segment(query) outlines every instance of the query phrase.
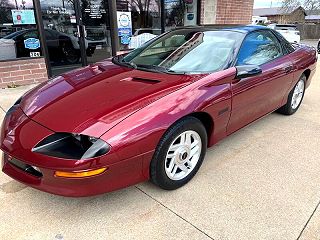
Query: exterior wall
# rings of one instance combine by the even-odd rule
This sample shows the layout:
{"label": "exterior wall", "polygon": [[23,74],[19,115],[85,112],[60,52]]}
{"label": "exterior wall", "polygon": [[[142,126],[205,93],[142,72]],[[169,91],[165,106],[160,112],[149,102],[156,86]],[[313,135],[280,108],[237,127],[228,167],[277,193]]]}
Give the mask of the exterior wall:
{"label": "exterior wall", "polygon": [[217,4],[216,23],[217,24],[250,24],[252,21],[252,16],[254,0],[218,0]]}
{"label": "exterior wall", "polygon": [[200,23],[203,24],[250,24],[252,20],[252,16],[253,6],[254,0],[201,0],[201,19]]}
{"label": "exterior wall", "polygon": [[39,58],[35,59],[17,60],[2,62],[0,62],[0,87],[3,88],[14,85],[25,85],[35,83],[39,83],[47,80],[48,79],[46,66],[44,58]]}

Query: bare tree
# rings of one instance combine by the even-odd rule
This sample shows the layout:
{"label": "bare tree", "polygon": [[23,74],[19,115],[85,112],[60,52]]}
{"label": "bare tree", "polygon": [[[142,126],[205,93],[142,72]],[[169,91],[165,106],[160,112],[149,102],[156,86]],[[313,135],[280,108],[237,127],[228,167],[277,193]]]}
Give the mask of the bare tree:
{"label": "bare tree", "polygon": [[11,22],[12,22],[11,9],[13,9],[16,7],[8,0],[0,0],[0,24]]}
{"label": "bare tree", "polygon": [[282,0],[282,8],[284,12],[290,12],[297,8],[301,6],[305,9],[308,10],[320,10],[320,0]]}
{"label": "bare tree", "polygon": [[299,0],[284,0],[282,1],[282,5],[281,7],[284,13],[288,13],[292,12],[292,11],[300,6],[301,6],[301,1]]}
{"label": "bare tree", "polygon": [[304,3],[304,8],[307,10],[320,10],[320,0],[305,0]]}

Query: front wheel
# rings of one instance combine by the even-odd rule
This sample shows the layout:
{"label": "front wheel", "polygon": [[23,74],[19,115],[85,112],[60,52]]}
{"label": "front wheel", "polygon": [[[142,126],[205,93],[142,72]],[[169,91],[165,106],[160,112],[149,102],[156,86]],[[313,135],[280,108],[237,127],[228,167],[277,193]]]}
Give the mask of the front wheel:
{"label": "front wheel", "polygon": [[204,159],[207,147],[207,135],[206,130],[202,123],[197,118],[191,117],[186,117],[175,124],[171,127],[169,129],[162,138],[157,148],[150,165],[150,170],[151,180],[157,185],[166,190],[173,190],[182,186],[192,179],[200,167]]}
{"label": "front wheel", "polygon": [[62,51],[64,55],[64,59],[66,63],[71,64],[75,64],[79,63],[80,58],[80,54],[79,50],[75,49],[74,48],[73,46],[69,45],[65,45],[62,47]]}
{"label": "front wheel", "polygon": [[287,103],[279,109],[278,108],[278,112],[287,115],[291,115],[295,113],[297,111],[301,104],[304,96],[305,90],[305,86],[307,78],[303,73],[299,80],[289,94],[287,101]]}

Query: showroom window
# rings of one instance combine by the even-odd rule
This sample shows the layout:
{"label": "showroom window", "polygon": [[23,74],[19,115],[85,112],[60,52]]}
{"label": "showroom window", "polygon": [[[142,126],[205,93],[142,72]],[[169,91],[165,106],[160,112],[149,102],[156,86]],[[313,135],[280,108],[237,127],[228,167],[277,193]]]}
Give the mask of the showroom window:
{"label": "showroom window", "polygon": [[199,21],[198,17],[199,5],[199,0],[162,0],[164,1],[156,0],[117,0],[117,14],[118,38],[120,50],[132,49],[140,46],[145,42],[161,34],[162,28],[166,31],[176,27],[183,26],[197,25]]}
{"label": "showroom window", "polygon": [[117,0],[117,14],[118,34],[120,50],[128,49],[137,47],[141,42],[161,34],[161,20],[160,15],[161,1],[157,0],[138,0],[134,1],[128,0]]}
{"label": "showroom window", "polygon": [[0,50],[1,54],[0,56],[0,60],[9,60],[22,58],[37,57],[41,57],[41,47],[40,40],[37,27],[34,8],[32,0],[0,0]]}
{"label": "showroom window", "polygon": [[183,26],[197,25],[198,19],[198,0],[165,0],[164,4],[165,8],[165,30],[169,30],[176,27]]}

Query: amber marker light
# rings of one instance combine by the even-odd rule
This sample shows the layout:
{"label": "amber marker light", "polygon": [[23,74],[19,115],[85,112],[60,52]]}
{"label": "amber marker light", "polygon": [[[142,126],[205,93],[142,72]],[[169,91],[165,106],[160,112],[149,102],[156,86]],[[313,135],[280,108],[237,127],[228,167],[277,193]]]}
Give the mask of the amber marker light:
{"label": "amber marker light", "polygon": [[54,175],[56,177],[73,178],[82,178],[89,177],[101,174],[107,170],[107,167],[102,168],[97,169],[93,170],[85,171],[72,172],[56,171]]}

